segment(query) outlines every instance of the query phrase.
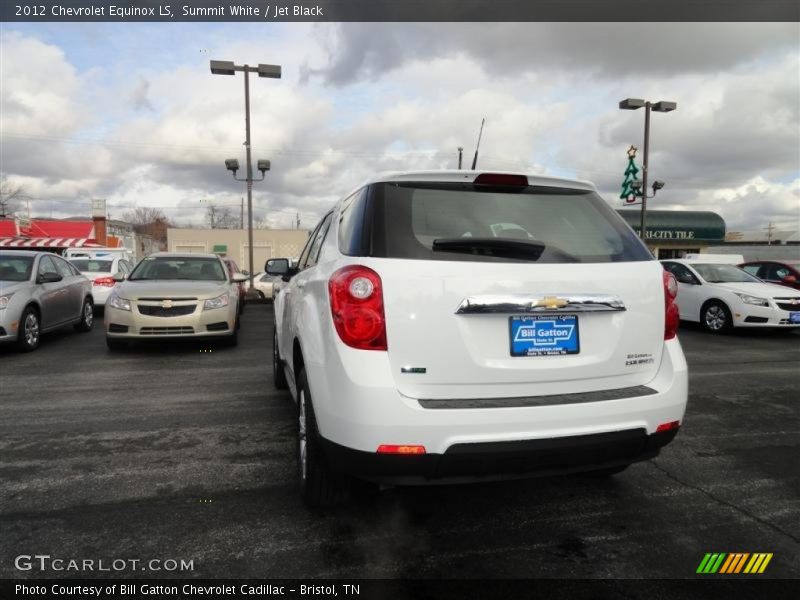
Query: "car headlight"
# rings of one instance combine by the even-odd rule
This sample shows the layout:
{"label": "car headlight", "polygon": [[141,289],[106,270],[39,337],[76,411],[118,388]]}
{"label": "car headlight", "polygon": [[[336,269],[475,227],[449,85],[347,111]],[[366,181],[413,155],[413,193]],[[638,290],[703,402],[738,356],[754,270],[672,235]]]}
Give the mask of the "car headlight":
{"label": "car headlight", "polygon": [[0,310],[2,310],[6,309],[8,305],[13,294],[8,294],[6,295],[0,296]]}
{"label": "car headlight", "polygon": [[741,293],[734,293],[746,304],[758,306],[768,307],[769,305],[768,301],[763,298]]}
{"label": "car headlight", "polygon": [[204,310],[208,310],[226,307],[229,303],[229,297],[227,293],[226,293],[214,298],[205,300],[204,305]]}
{"label": "car headlight", "polygon": [[131,309],[130,301],[122,298],[115,294],[113,294],[107,299],[107,304],[116,309],[130,311]]}

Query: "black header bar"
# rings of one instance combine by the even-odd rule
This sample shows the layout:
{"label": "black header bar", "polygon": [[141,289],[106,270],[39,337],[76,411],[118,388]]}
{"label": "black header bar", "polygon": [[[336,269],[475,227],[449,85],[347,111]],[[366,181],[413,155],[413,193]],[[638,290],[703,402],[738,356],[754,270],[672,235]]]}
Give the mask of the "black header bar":
{"label": "black header bar", "polygon": [[0,5],[0,21],[7,22],[344,22],[772,22],[800,22],[800,2],[795,0],[360,0],[79,0],[4,0]]}

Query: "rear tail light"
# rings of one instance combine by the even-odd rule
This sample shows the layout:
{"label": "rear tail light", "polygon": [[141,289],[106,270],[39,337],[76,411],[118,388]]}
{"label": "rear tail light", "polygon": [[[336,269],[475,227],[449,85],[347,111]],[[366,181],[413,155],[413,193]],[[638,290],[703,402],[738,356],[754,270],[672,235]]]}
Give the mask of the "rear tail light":
{"label": "rear tail light", "polygon": [[351,265],[338,270],[331,276],[328,286],[333,320],[338,335],[345,344],[356,349],[375,350],[387,350],[386,331],[381,279],[376,272],[362,265]]}
{"label": "rear tail light", "polygon": [[528,187],[528,180],[527,176],[523,175],[496,173],[484,173],[477,176],[473,182],[476,185],[488,185],[507,186]]}
{"label": "rear tail light", "polygon": [[392,445],[382,444],[377,448],[377,453],[382,454],[420,455],[426,453],[425,447],[421,445]]}
{"label": "rear tail light", "polygon": [[656,429],[656,433],[659,433],[676,429],[678,429],[680,425],[680,421],[673,421],[658,425]]}
{"label": "rear tail light", "polygon": [[663,282],[665,302],[665,320],[664,339],[669,340],[676,337],[680,319],[679,313],[679,309],[675,301],[678,291],[678,287],[677,282],[673,274],[667,271],[663,271]]}
{"label": "rear tail light", "polygon": [[93,284],[98,286],[113,287],[117,282],[111,277],[102,277],[94,280]]}

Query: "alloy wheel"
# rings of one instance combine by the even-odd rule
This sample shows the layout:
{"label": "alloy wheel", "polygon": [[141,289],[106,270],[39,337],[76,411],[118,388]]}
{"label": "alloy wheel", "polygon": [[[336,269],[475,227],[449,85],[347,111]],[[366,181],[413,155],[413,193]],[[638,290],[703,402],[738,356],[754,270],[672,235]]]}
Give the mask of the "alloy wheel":
{"label": "alloy wheel", "polygon": [[24,335],[26,343],[29,347],[35,346],[38,342],[40,333],[38,319],[35,314],[31,312],[27,316],[24,323]]}
{"label": "alloy wheel", "polygon": [[708,328],[714,331],[718,331],[724,328],[727,318],[724,309],[717,305],[712,305],[706,310],[705,317],[705,322]]}
{"label": "alloy wheel", "polygon": [[84,322],[87,328],[91,327],[93,323],[93,305],[89,302],[84,302]]}

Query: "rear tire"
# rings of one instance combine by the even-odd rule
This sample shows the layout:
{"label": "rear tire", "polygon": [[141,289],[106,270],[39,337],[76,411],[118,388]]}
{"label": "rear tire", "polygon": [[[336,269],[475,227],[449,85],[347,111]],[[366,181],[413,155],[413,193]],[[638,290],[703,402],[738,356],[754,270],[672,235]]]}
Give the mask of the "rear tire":
{"label": "rear tire", "polygon": [[701,310],[700,321],[702,328],[711,333],[721,334],[729,332],[733,326],[733,322],[731,313],[727,306],[720,301],[712,300],[705,304]]}
{"label": "rear tire", "polygon": [[92,301],[90,298],[86,298],[82,306],[81,313],[81,318],[79,322],[74,325],[75,331],[86,332],[91,331],[94,320],[94,306]]}
{"label": "rear tire", "polygon": [[273,337],[272,368],[273,366],[273,380],[275,388],[279,390],[284,390],[288,389],[288,384],[282,362],[279,355],[277,340],[277,332],[275,329]]}
{"label": "rear tire", "polygon": [[39,311],[34,306],[29,306],[25,308],[19,321],[19,327],[17,345],[18,349],[23,352],[29,352],[35,350],[39,345],[41,337],[41,325]]}
{"label": "rear tire", "polygon": [[309,508],[320,508],[333,505],[341,499],[344,488],[343,481],[329,470],[320,446],[320,440],[314,413],[313,406],[305,370],[301,370],[298,379],[297,423],[296,448],[298,480],[303,501]]}

